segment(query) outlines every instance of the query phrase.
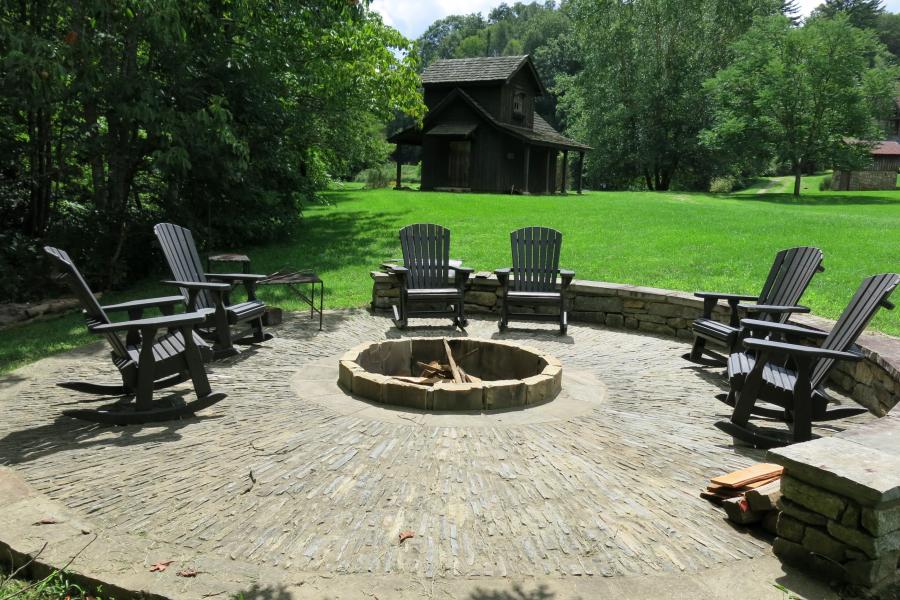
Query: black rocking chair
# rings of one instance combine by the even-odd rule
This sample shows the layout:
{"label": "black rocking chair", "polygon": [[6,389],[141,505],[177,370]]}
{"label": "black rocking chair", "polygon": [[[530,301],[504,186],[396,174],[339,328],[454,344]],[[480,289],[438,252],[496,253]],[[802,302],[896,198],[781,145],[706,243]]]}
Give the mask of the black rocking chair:
{"label": "black rocking chair", "polygon": [[[400,304],[393,307],[395,325],[401,329],[406,328],[410,317],[450,317],[458,327],[465,327],[468,322],[465,316],[464,301],[465,284],[474,269],[450,265],[450,231],[442,226],[431,224],[414,224],[402,228],[399,233],[404,266],[391,266],[390,271],[398,278],[400,285]],[[453,281],[451,285],[450,270],[454,270]]]}
{"label": "black rocking chair", "polygon": [[[691,352],[684,357],[694,362],[708,362],[712,364],[724,364],[727,358],[705,347],[708,341],[723,348],[728,356],[740,347],[739,341],[743,337],[739,321],[739,309],[746,309],[748,318],[755,318],[767,322],[785,323],[792,314],[809,312],[808,308],[796,305],[816,273],[824,271],[822,266],[823,254],[820,249],[813,247],[797,247],[780,251],[776,256],[762,290],[758,296],[709,292],[698,292],[694,295],[704,300],[703,316],[695,320],[692,325],[695,338]],[[719,300],[727,300],[731,310],[729,325],[712,319],[712,312]],[[712,359],[707,361],[701,359],[705,353]],[[744,301],[754,301],[756,304],[745,304]]]}
{"label": "black rocking chair", "polygon": [[[66,252],[52,247],[44,247],[45,251],[53,260],[61,278],[65,280],[82,305],[89,330],[93,333],[104,335],[112,348],[112,359],[122,378],[122,385],[109,385],[84,382],[62,382],[59,386],[76,391],[108,396],[128,396],[126,400],[96,409],[63,410],[64,415],[99,423],[125,425],[169,420],[191,415],[225,398],[225,394],[212,392],[203,365],[213,356],[208,346],[193,330],[194,325],[204,322],[205,316],[199,313],[172,314],[173,307],[184,302],[180,296],[141,300],[106,306],[100,305],[75,265]],[[153,392],[188,380],[192,381],[197,400],[185,403],[179,399],[153,401]],[[106,312],[128,312],[130,321],[111,322]],[[141,318],[143,310],[156,307],[165,313],[162,317]],[[127,333],[125,342],[118,336],[121,331]],[[168,330],[158,336],[160,329]]]}
{"label": "black rocking chair", "polygon": [[[558,268],[563,234],[553,229],[544,227],[526,227],[510,233],[513,267],[495,270],[503,295],[498,326],[501,332],[506,329],[511,318],[518,320],[558,322],[560,334],[565,335],[567,330],[566,291],[575,275],[574,271]],[[555,306],[559,309],[553,314],[511,312],[511,305],[540,307]],[[561,282],[557,286],[557,276]]]}
{"label": "black rocking chair", "polygon": [[[831,331],[827,333],[793,325],[770,322],[743,320],[744,325],[758,331],[768,331],[771,337],[782,336],[791,342],[801,339],[822,341],[819,347],[766,339],[747,338],[742,341],[748,352],[735,352],[728,359],[728,373],[731,389],[725,401],[734,407],[730,421],[717,421],[716,426],[736,438],[760,448],[771,448],[812,439],[811,426],[813,422],[843,418],[866,412],[866,408],[845,406],[829,407],[830,399],[824,388],[829,374],[837,360],[859,361],[864,358],[855,347],[855,342],[880,307],[892,309],[893,305],[888,299],[900,281],[900,275],[890,273],[873,276],[865,279]],[[764,429],[749,423],[750,414],[783,419],[789,423],[790,431]],[[757,401],[769,403],[772,407],[757,405]]]}
{"label": "black rocking chair", "polygon": [[[267,306],[256,298],[256,282],[266,275],[238,273],[225,274],[204,272],[191,231],[175,224],[161,223],[153,227],[174,278],[162,283],[179,287],[190,311],[199,311],[207,317],[198,328],[198,333],[206,339],[213,341],[213,351],[216,358],[230,356],[239,353],[233,344],[252,344],[269,340],[272,336],[264,331],[262,318]],[[243,283],[248,297],[247,301],[232,304],[228,296],[238,282]],[[231,327],[245,322],[250,324],[251,332],[249,336],[233,339]]]}

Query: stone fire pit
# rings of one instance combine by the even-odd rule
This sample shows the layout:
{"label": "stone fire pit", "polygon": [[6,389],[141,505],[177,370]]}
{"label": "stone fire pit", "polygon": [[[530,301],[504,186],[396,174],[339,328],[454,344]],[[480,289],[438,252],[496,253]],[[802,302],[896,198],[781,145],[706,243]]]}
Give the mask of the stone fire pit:
{"label": "stone fire pit", "polygon": [[546,403],[554,399],[561,390],[562,366],[559,360],[535,349],[507,342],[468,338],[448,339],[448,344],[459,366],[479,381],[468,383],[440,381],[429,384],[416,383],[415,378],[422,373],[420,363],[447,362],[443,338],[408,338],[359,345],[342,356],[339,367],[339,383],[346,391],[375,402],[418,409],[441,411],[465,411],[503,409]]}

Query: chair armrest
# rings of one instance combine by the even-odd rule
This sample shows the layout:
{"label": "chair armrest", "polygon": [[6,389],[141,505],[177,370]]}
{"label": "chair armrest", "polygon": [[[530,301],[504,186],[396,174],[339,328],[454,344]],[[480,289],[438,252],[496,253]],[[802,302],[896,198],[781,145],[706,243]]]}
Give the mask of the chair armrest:
{"label": "chair armrest", "polygon": [[508,286],[510,273],[511,273],[511,266],[506,268],[495,269],[494,273],[500,283],[501,287],[505,288]]}
{"label": "chair armrest", "polygon": [[719,300],[726,300],[730,306],[731,312],[729,325],[734,328],[738,328],[739,322],[738,303],[745,300],[755,300],[759,297],[742,294],[734,294],[714,292],[695,292],[695,297],[702,298],[704,302],[703,317],[707,319],[712,318],[712,313]]}
{"label": "chair armrest", "polygon": [[737,307],[745,310],[749,313],[770,313],[774,314],[795,313],[808,313],[812,311],[809,307],[801,306],[772,305],[752,304],[740,303]]}
{"label": "chair armrest", "polygon": [[459,266],[457,267],[451,267],[454,271],[459,272],[470,274],[474,272],[474,268],[468,267]]}
{"label": "chair armrest", "polygon": [[158,307],[171,306],[183,303],[185,299],[179,295],[131,301],[127,302],[103,306],[101,307],[105,312],[127,311]]}
{"label": "chair armrest", "polygon": [[779,323],[754,319],[742,319],[740,324],[744,327],[756,331],[767,331],[795,336],[823,339],[829,335],[828,332],[812,329],[800,326]]}
{"label": "chair armrest", "polygon": [[196,324],[206,321],[206,316],[198,312],[192,312],[179,314],[127,321],[95,325],[89,327],[90,331],[97,333],[102,333],[122,331],[150,327],[154,328],[171,327]]}
{"label": "chair armrest", "polygon": [[858,361],[864,358],[862,354],[854,352],[839,351],[813,347],[774,341],[764,340],[753,338],[743,340],[744,346],[749,349],[759,350],[772,353],[778,355],[784,355],[796,357],[813,358],[824,358],[840,360]]}
{"label": "chair armrest", "polygon": [[248,282],[254,282],[265,278],[267,275],[255,274],[231,273],[204,273],[209,280],[218,279],[230,282],[237,281]]}
{"label": "chair armrest", "polygon": [[225,283],[205,282],[184,281],[176,280],[163,280],[161,283],[191,290],[201,290],[220,291],[225,292],[229,291],[234,287],[230,284]]}
{"label": "chair armrest", "polygon": [[694,292],[695,297],[706,299],[712,299],[734,301],[749,301],[758,299],[757,295],[736,294],[713,292]]}
{"label": "chair armrest", "polygon": [[454,271],[454,283],[458,288],[462,288],[468,280],[470,276],[474,271],[474,269],[469,267],[458,266],[456,267],[451,267]]}
{"label": "chair armrest", "polygon": [[561,285],[562,289],[566,289],[571,283],[575,275],[575,271],[566,269],[559,269],[559,274],[561,278]]}

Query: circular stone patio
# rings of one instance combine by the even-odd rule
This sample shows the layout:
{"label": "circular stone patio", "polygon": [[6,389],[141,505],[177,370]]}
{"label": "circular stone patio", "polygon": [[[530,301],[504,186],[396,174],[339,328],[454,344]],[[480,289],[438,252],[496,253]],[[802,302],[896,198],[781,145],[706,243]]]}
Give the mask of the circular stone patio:
{"label": "circular stone patio", "polygon": [[[731,438],[712,426],[730,411],[713,397],[725,389],[720,369],[699,367],[680,358],[690,347],[682,341],[574,323],[562,338],[549,325],[498,333],[494,320],[471,319],[468,336],[521,342],[558,357],[564,365],[564,390],[578,390],[539,407],[488,414],[432,414],[378,405],[347,396],[336,384],[338,357],[361,342],[408,336],[462,336],[443,321],[420,321],[401,334],[387,319],[356,310],[327,313],[325,331],[320,332],[302,315],[289,315],[273,340],[209,368],[213,389],[229,397],[190,420],[142,426],[102,427],[59,416],[65,406],[91,398],[53,386],[64,379],[114,380],[106,346],[99,344],[42,361],[0,379],[0,460],[32,487],[104,536],[136,536],[149,548],[137,564],[109,560],[110,572],[146,571],[153,562],[186,554],[210,559],[248,589],[261,573],[312,574],[326,578],[395,575],[428,587],[435,578],[610,577],[693,573],[771,554],[770,542],[727,524],[720,511],[698,496],[710,477],[760,461],[764,453],[733,445]],[[414,531],[416,536],[398,545],[399,531]],[[208,573],[196,579],[215,580],[225,573]],[[175,388],[190,395],[189,385]]]}

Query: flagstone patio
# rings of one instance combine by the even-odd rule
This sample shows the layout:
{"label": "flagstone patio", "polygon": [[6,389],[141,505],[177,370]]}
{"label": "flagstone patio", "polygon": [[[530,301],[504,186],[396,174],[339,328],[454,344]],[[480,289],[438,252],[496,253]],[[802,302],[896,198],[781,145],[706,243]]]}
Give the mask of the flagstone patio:
{"label": "flagstone patio", "polygon": [[[360,311],[328,312],[322,333],[302,315],[289,315],[273,340],[209,368],[212,386],[229,397],[192,419],[144,426],[103,427],[59,416],[62,408],[91,398],[53,386],[64,378],[113,380],[106,347],[99,344],[42,361],[0,378],[0,461],[42,502],[20,505],[0,519],[0,541],[20,552],[36,551],[56,525],[34,526],[24,520],[54,510],[92,535],[120,542],[80,554],[71,568],[120,586],[131,579],[157,593],[190,598],[201,589],[250,590],[255,583],[315,581],[305,589],[347,598],[388,580],[422,593],[457,582],[541,581],[587,590],[606,581],[659,576],[663,582],[721,572],[753,574],[769,590],[768,573],[778,573],[769,539],[728,524],[719,510],[697,496],[711,476],[759,462],[764,453],[737,446],[712,424],[730,412],[713,397],[725,388],[719,369],[699,367],[680,358],[689,347],[684,341],[574,323],[563,338],[553,328],[515,329],[498,335],[495,320],[471,319],[468,336],[518,341],[559,358],[564,367],[563,392],[554,402],[520,410],[491,413],[434,414],[379,405],[349,396],[337,386],[338,357],[361,342],[400,337],[389,320]],[[462,335],[438,321],[424,321],[403,336]],[[171,558],[181,563],[163,573],[148,573],[151,564]],[[191,580],[175,576],[176,566],[203,570]],[[57,551],[60,557],[80,545],[71,539]],[[841,429],[872,419],[865,415],[840,424]],[[409,529],[416,536],[399,544],[398,533]],[[707,583],[707,597],[720,597]]]}

